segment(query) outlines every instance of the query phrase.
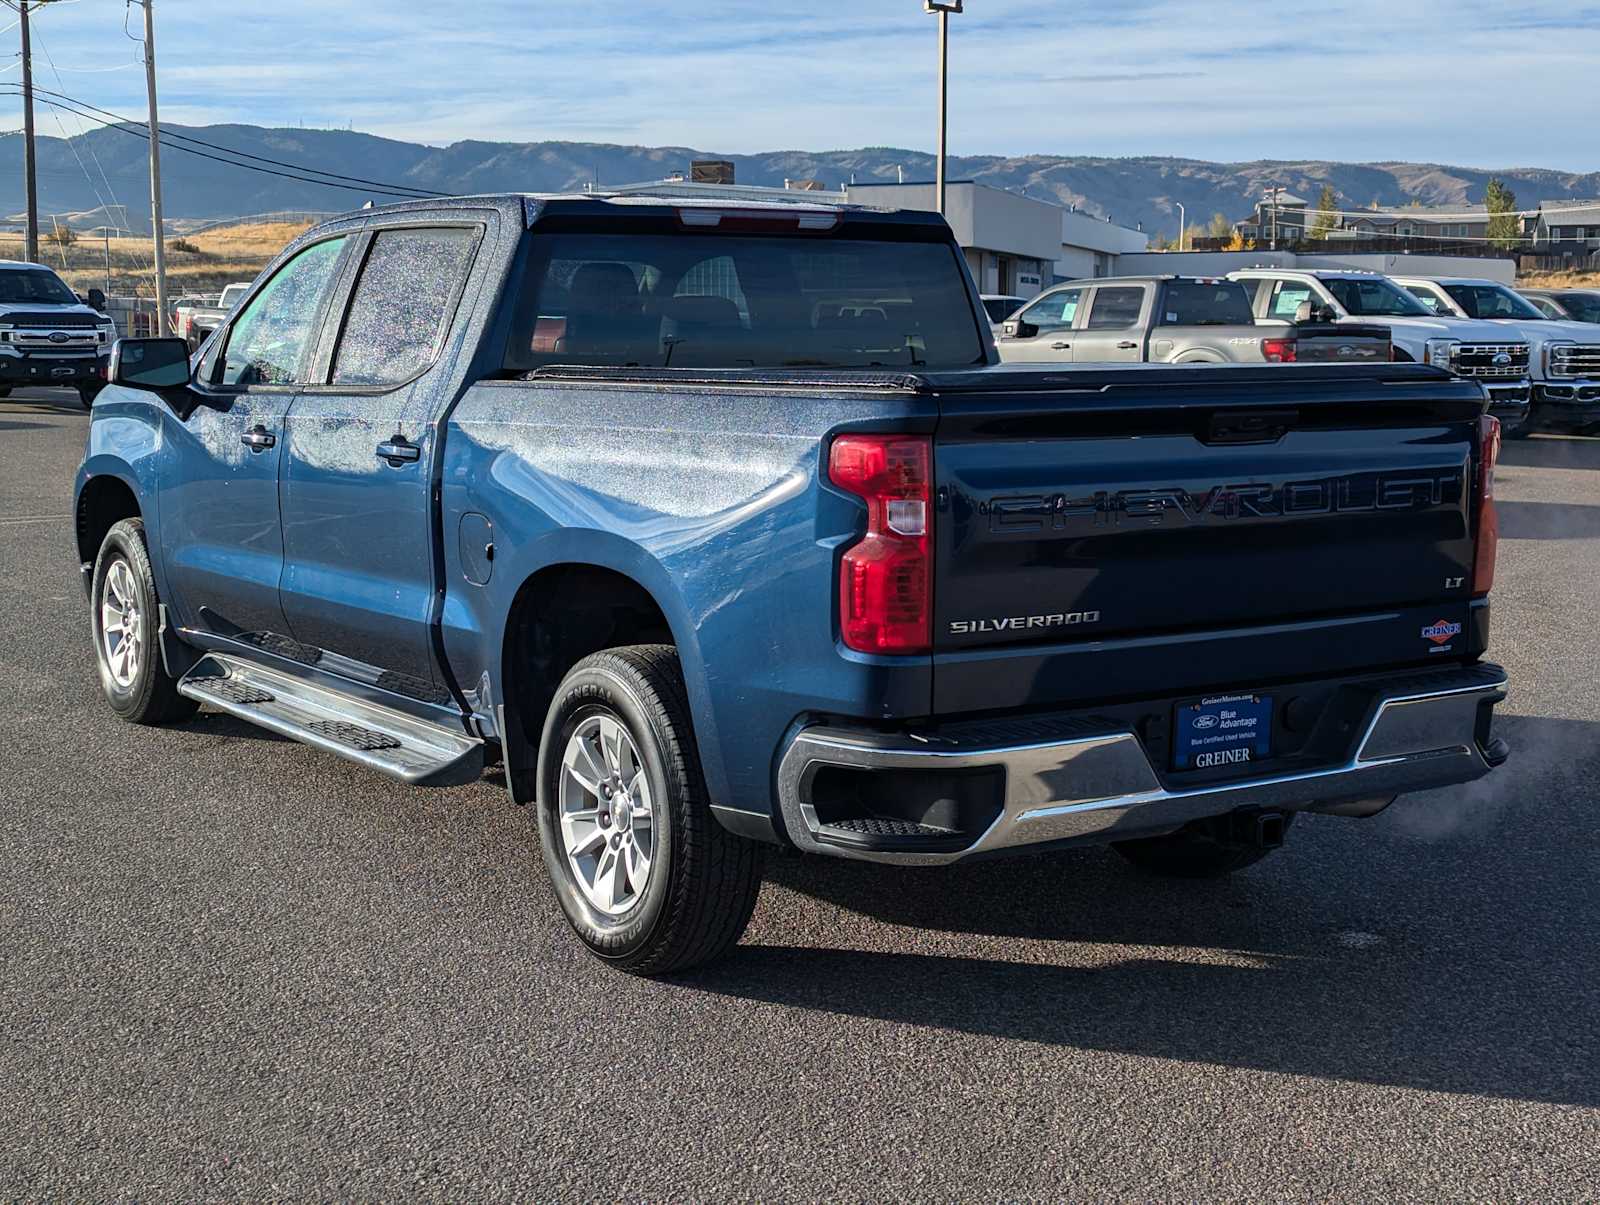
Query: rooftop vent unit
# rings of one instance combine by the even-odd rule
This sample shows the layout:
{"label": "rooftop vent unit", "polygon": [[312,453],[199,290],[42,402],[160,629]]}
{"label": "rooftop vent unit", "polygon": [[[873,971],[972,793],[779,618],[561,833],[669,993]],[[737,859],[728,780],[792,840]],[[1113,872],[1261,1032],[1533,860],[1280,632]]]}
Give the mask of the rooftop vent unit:
{"label": "rooftop vent unit", "polygon": [[691,181],[695,183],[722,185],[731,185],[735,183],[735,165],[731,161],[706,159],[691,161]]}

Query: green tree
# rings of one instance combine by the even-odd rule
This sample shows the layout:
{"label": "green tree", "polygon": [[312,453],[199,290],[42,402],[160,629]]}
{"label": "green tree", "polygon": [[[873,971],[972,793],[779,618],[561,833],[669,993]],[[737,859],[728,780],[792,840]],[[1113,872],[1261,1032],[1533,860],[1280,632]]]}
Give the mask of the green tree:
{"label": "green tree", "polygon": [[1309,232],[1310,240],[1325,240],[1337,224],[1337,211],[1338,203],[1336,194],[1330,183],[1323,185],[1317,207],[1317,213]]}
{"label": "green tree", "polygon": [[1213,239],[1224,240],[1231,238],[1232,233],[1232,224],[1224,213],[1218,212],[1213,215],[1209,225],[1208,236]]}
{"label": "green tree", "polygon": [[1486,185],[1485,204],[1488,215],[1487,234],[1495,247],[1504,250],[1513,250],[1519,245],[1521,232],[1519,216],[1516,212],[1516,196],[1499,178],[1493,178]]}

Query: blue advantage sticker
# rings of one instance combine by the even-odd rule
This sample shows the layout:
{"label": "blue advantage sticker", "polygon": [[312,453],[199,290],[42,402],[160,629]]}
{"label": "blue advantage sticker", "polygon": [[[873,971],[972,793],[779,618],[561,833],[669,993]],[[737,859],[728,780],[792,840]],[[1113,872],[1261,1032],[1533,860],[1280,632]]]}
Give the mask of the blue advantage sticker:
{"label": "blue advantage sticker", "polygon": [[1273,702],[1271,697],[1245,694],[1213,697],[1181,705],[1176,710],[1174,740],[1174,769],[1203,769],[1250,763],[1270,757]]}

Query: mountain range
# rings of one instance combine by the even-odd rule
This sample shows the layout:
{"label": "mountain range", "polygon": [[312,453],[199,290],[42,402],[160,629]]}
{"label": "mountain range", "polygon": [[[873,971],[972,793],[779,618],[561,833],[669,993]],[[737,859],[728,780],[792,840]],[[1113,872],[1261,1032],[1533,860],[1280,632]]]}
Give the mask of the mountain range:
{"label": "mountain range", "polygon": [[[227,157],[211,147],[182,142],[179,135],[247,156],[257,168],[283,172],[265,159],[382,184],[452,193],[495,191],[562,191],[655,179],[687,169],[692,158],[722,158],[734,161],[739,183],[781,186],[785,179],[818,179],[831,188],[850,180],[931,179],[934,159],[926,152],[884,147],[826,151],[779,151],[740,155],[675,146],[645,147],[598,143],[465,141],[438,147],[347,131],[229,125],[167,126],[163,146],[164,202],[169,219],[212,219],[285,210],[344,210],[395,199],[352,180],[343,188],[249,170],[193,153]],[[1038,154],[1018,157],[983,155],[951,157],[950,175],[1046,199],[1154,233],[1176,233],[1177,202],[1184,204],[1190,224],[1203,224],[1216,212],[1238,219],[1273,184],[1316,202],[1323,184],[1332,184],[1343,207],[1478,204],[1491,177],[1502,178],[1526,208],[1543,199],[1600,197],[1600,174],[1531,168],[1498,170],[1397,162],[1354,164],[1314,161],[1223,163],[1168,157],[1113,158]],[[136,127],[110,125],[71,139],[39,137],[37,147],[41,214],[83,213],[108,202],[126,204],[131,225],[148,222],[147,145]],[[23,207],[21,138],[0,139],[0,213],[17,214]]]}

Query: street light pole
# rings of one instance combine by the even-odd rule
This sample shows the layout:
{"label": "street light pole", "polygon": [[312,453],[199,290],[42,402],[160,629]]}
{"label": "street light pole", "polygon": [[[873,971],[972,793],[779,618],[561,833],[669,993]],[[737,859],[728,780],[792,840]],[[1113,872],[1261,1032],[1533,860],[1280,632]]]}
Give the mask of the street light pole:
{"label": "street light pole", "polygon": [[936,164],[936,210],[942,215],[946,213],[948,82],[948,24],[950,14],[963,12],[963,0],[924,0],[925,12],[939,14],[938,53],[939,57],[938,88],[939,131]]}
{"label": "street light pole", "polygon": [[156,280],[157,330],[160,337],[166,338],[170,333],[167,299],[159,136],[155,68],[153,0],[141,0],[144,11],[145,37],[144,41],[148,104],[150,171],[153,222],[153,255]]}
{"label": "street light pole", "polygon": [[1183,251],[1186,232],[1186,211],[1184,205],[1180,202],[1175,201],[1180,217],[1180,222],[1178,242],[1178,251]]}

